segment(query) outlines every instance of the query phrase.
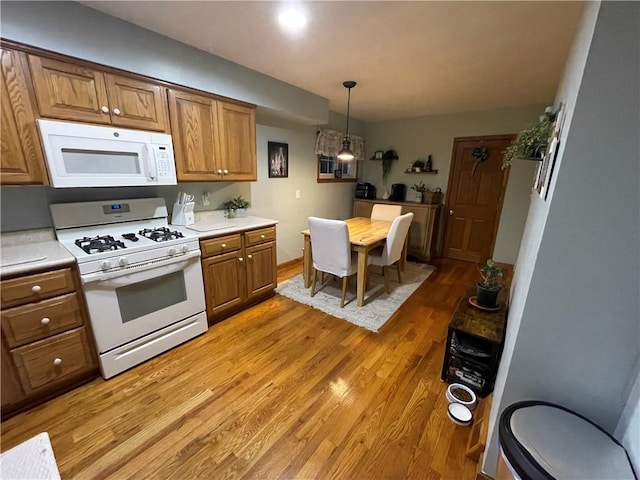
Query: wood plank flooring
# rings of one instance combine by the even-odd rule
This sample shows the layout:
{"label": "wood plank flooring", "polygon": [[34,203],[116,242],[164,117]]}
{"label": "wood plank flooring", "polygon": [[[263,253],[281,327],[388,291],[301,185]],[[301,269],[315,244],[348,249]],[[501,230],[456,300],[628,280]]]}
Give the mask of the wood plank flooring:
{"label": "wood plank flooring", "polygon": [[[446,416],[445,385],[439,379],[448,322],[462,294],[479,278],[474,265],[443,259],[436,264],[437,269],[377,334],[277,295],[210,328],[206,334],[108,381],[99,379],[2,423],[1,446],[3,451],[43,431],[49,432],[62,479],[124,478],[225,479],[317,478],[322,479],[475,479],[476,464],[463,455],[470,429],[453,425]],[[302,262],[293,262],[279,269],[279,282],[302,271]]]}

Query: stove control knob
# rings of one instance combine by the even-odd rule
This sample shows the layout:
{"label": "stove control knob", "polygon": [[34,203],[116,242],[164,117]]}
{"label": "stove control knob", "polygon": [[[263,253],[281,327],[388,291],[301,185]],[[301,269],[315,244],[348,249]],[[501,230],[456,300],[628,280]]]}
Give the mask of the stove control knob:
{"label": "stove control knob", "polygon": [[122,267],[126,267],[129,263],[129,261],[127,257],[122,257],[118,259],[118,265]]}
{"label": "stove control knob", "polygon": [[184,254],[186,254],[187,253],[189,249],[188,245],[182,245],[180,248],[180,252]]}
{"label": "stove control knob", "polygon": [[169,254],[167,255],[173,256],[177,254],[178,253],[175,247],[170,247],[167,252]]}
{"label": "stove control knob", "polygon": [[111,262],[107,260],[106,260],[102,262],[101,262],[100,266],[103,271],[104,271],[108,270],[112,268]]}

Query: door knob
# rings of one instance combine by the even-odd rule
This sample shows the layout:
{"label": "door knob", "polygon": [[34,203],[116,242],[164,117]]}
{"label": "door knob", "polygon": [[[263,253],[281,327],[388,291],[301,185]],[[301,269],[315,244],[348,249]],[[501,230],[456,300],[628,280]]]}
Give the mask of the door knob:
{"label": "door knob", "polygon": [[454,212],[453,210],[449,210],[449,216],[451,216],[455,213]]}

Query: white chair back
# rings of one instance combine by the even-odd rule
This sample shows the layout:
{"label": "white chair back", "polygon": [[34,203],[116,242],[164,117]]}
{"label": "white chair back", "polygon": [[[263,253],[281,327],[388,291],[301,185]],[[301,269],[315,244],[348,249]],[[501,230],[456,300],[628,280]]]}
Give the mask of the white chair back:
{"label": "white chair back", "polygon": [[403,247],[414,215],[410,212],[395,218],[389,231],[383,253],[382,255],[384,264],[391,265],[400,259]]}
{"label": "white chair back", "polygon": [[349,275],[354,273],[351,260],[351,252],[348,228],[346,222],[340,220],[336,220],[313,217],[309,217],[310,240],[312,248],[313,266],[318,270],[342,277]]}
{"label": "white chair back", "polygon": [[397,217],[401,215],[402,207],[401,205],[378,204],[374,204],[372,210],[370,218],[373,220],[377,220],[392,221]]}

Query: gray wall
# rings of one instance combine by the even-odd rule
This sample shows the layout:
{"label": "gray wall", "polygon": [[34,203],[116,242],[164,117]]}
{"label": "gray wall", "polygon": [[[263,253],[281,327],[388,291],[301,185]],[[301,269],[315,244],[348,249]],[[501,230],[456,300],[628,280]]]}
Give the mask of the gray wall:
{"label": "gray wall", "polygon": [[640,308],[638,290],[640,282],[640,221],[638,213],[640,194],[639,132],[640,90],[639,38],[640,4],[633,2],[596,2],[587,4],[582,29],[578,35],[556,101],[566,103],[567,113],[559,150],[557,172],[552,180],[548,201],[533,196],[514,275],[505,347],[495,388],[488,443],[483,470],[493,476],[498,452],[496,422],[504,408],[513,402],[526,399],[542,399],[562,404],[588,417],[610,432],[618,431],[636,439],[640,433],[640,425],[630,423],[638,401],[632,390],[637,379],[640,350]]}
{"label": "gray wall", "polygon": [[[454,137],[494,135],[515,133],[537,122],[539,116],[544,112],[545,104],[501,109],[490,111],[443,115],[368,123],[366,131],[368,158],[377,150],[395,150],[401,158],[393,164],[388,183],[403,183],[407,185],[407,198],[411,201],[411,185],[421,180],[431,188],[440,187],[445,194],[450,170]],[[515,263],[524,227],[534,173],[537,165],[533,162],[515,161],[510,170],[493,256],[496,261],[511,264]],[[366,161],[360,177],[365,181],[375,184],[378,190],[378,196],[382,196],[382,178],[381,161]],[[412,175],[403,173],[410,163],[419,158],[423,159],[432,154],[433,168],[439,171],[434,175]]]}

